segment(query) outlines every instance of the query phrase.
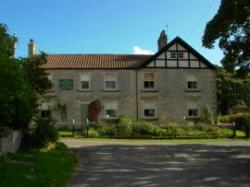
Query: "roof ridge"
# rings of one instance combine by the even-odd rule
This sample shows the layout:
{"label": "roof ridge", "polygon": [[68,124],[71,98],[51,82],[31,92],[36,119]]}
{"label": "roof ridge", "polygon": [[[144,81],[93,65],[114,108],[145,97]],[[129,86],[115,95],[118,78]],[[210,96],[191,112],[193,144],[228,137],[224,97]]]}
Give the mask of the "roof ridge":
{"label": "roof ridge", "polygon": [[118,54],[112,53],[114,54],[108,53],[98,53],[100,54],[96,53],[48,53],[48,55],[59,55],[57,56],[62,55],[66,55],[64,56],[69,55],[67,56],[73,55],[71,56],[76,55],[82,55],[82,56],[86,55],[93,56],[101,55],[105,56],[103,55],[110,56],[151,56],[154,54]]}

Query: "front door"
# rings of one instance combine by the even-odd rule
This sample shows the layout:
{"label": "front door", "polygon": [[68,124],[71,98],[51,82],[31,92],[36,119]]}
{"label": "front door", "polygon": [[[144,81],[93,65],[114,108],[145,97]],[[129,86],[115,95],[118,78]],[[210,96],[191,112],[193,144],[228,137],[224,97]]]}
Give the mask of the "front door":
{"label": "front door", "polygon": [[82,124],[86,125],[87,118],[88,112],[88,104],[81,104],[81,120]]}

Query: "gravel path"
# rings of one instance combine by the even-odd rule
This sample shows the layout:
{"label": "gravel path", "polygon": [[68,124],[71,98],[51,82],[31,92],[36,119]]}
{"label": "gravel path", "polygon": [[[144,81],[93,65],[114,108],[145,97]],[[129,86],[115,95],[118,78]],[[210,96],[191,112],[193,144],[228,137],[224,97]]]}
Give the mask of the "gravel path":
{"label": "gravel path", "polygon": [[79,157],[80,163],[68,186],[73,187],[83,186],[84,187],[116,187],[141,186],[158,187],[162,186],[173,187],[182,187],[209,186],[213,187],[217,186],[234,187],[250,187],[250,142],[245,141],[237,142],[190,143],[138,142],[102,141],[92,141],[63,139],[62,141]]}

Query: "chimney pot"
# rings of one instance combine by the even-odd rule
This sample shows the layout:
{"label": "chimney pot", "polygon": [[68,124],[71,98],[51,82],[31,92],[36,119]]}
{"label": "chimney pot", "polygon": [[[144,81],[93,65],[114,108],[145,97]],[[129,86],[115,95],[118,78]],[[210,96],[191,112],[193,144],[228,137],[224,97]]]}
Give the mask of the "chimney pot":
{"label": "chimney pot", "polygon": [[28,57],[31,57],[35,55],[36,51],[36,47],[34,39],[30,39],[30,40],[28,44]]}

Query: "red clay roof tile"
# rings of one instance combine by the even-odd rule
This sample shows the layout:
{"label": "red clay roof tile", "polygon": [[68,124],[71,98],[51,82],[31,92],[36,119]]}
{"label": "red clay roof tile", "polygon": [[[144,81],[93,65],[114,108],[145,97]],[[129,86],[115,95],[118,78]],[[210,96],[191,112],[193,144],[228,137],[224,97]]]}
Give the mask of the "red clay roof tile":
{"label": "red clay roof tile", "polygon": [[49,54],[47,60],[48,60],[46,64],[42,65],[42,68],[47,69],[130,69],[138,67],[147,59],[152,56],[150,55],[128,55],[106,54]]}

